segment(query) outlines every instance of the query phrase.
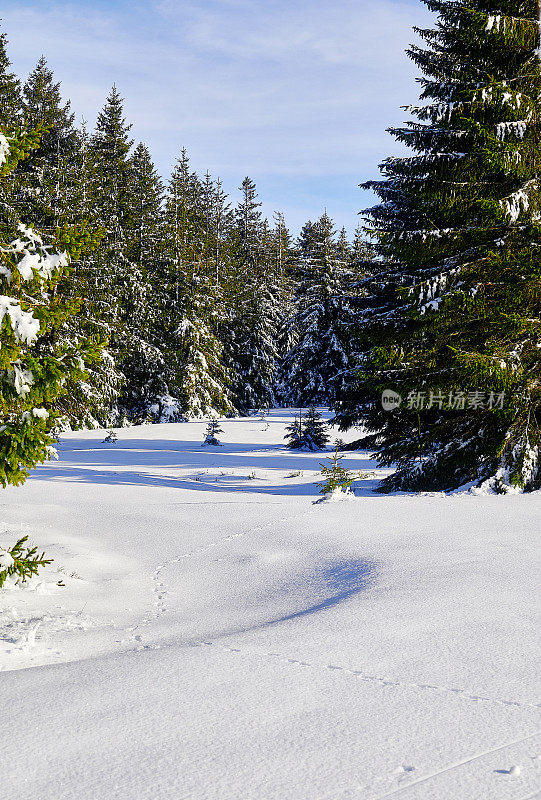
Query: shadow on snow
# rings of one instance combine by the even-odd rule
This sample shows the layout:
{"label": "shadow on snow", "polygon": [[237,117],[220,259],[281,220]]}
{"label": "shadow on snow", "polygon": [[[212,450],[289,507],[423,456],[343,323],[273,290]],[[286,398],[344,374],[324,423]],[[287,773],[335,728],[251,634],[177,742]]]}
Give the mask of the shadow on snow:
{"label": "shadow on snow", "polygon": [[[114,445],[106,445],[87,438],[58,444],[60,463],[50,462],[33,471],[31,478],[42,480],[61,480],[116,485],[141,485],[209,492],[234,492],[269,495],[296,495],[317,496],[318,491],[313,482],[297,483],[293,477],[280,484],[266,484],[267,476],[258,477],[258,471],[272,470],[271,478],[284,478],[283,472],[319,472],[321,462],[330,454],[331,450],[316,452],[294,452],[277,445],[256,448],[250,444],[231,444],[218,448],[203,447],[188,441],[130,439],[121,441]],[[348,454],[347,467],[354,471],[374,470],[376,463],[368,453],[359,451],[358,455]],[[358,495],[371,494],[377,483],[376,479],[368,479],[355,491]],[[192,475],[154,474],[151,470],[194,470]],[[255,473],[255,478],[250,475],[228,474],[227,470],[245,469]],[[217,470],[212,475],[204,472],[209,469]],[[72,457],[77,463],[65,463]]]}

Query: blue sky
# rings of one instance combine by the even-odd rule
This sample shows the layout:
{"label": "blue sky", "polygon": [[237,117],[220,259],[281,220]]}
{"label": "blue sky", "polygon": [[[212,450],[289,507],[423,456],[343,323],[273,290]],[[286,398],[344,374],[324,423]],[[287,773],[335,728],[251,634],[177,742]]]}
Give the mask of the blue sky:
{"label": "blue sky", "polygon": [[430,24],[430,17],[420,0],[138,0],[99,0],[72,2],[32,2],[3,0],[2,27],[9,37],[9,54],[18,74],[25,77],[43,53],[78,117],[84,115],[92,127],[111,85],[115,82],[125,99],[126,118],[133,123],[132,136],[148,143],[160,173],[167,176],[182,146],[186,146],[194,169],[221,177],[232,196],[247,173],[256,182],[267,216],[281,209],[295,234],[306,219],[316,219],[325,210],[352,233],[358,220],[357,212],[373,200],[358,188],[359,181],[378,176],[377,165],[384,157],[401,150],[384,129],[406,119],[399,107],[417,99],[416,69],[403,52],[416,38],[411,26]]}

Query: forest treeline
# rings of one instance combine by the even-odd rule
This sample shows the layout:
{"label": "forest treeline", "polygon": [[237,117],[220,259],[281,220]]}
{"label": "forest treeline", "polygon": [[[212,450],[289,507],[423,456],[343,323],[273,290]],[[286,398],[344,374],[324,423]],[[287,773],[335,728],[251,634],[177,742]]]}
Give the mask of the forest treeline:
{"label": "forest treeline", "polygon": [[217,178],[192,172],[187,151],[182,149],[167,182],[158,175],[146,144],[134,144],[117,87],[112,88],[92,132],[76,124],[68,102],[62,102],[60,87],[43,56],[22,87],[10,71],[3,36],[3,95],[0,121],[8,130],[16,124],[42,132],[39,145],[18,164],[3,196],[15,220],[26,219],[45,236],[54,237],[59,229],[72,226],[92,231],[100,240],[97,247],[71,264],[69,275],[56,290],[85,300],[71,322],[73,336],[107,342],[101,357],[58,403],[65,424],[119,425],[144,421],[174,421],[212,414],[246,414],[266,406],[315,402],[330,405],[342,373],[352,365],[346,346],[348,324],[346,297],[356,295],[355,280],[369,251],[360,229],[351,243],[344,229],[338,234],[329,216],[305,224],[298,239],[293,241],[282,214],[276,213],[270,223],[262,214],[255,184],[248,176],[242,181],[240,202],[234,206]]}

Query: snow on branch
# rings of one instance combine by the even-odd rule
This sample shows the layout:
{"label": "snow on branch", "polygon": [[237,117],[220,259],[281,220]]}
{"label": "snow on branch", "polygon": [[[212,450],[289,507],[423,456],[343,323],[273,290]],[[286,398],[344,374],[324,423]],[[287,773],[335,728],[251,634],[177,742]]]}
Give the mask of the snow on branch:
{"label": "snow on branch", "polygon": [[13,384],[17,394],[23,397],[31,391],[31,388],[34,382],[33,373],[29,370],[24,368],[20,360],[11,363],[12,370],[6,370],[8,379]]}
{"label": "snow on branch", "polygon": [[487,20],[485,31],[488,32],[503,32],[505,33],[508,28],[523,23],[539,25],[539,20],[532,18],[522,17],[499,14],[489,14]]}
{"label": "snow on branch", "polygon": [[[5,248],[1,248],[3,253],[13,256],[22,255],[17,264],[17,269],[24,281],[31,281],[36,275],[43,280],[47,280],[51,278],[55,271],[68,265],[69,259],[67,252],[55,253],[50,253],[40,237],[30,228],[19,222],[18,229],[21,236],[12,242]],[[4,267],[1,274],[11,281],[12,274]]]}
{"label": "snow on branch", "polygon": [[500,205],[506,215],[512,223],[516,222],[522,211],[527,212],[530,206],[530,196],[539,186],[537,179],[532,179],[525,184],[522,188],[500,201]]}
{"label": "snow on branch", "polygon": [[7,138],[0,131],[0,167],[2,167],[6,161],[10,151],[10,146]]}
{"label": "snow on branch", "polygon": [[39,320],[35,319],[32,313],[22,310],[18,302],[12,298],[0,295],[0,326],[6,316],[10,319],[11,326],[17,340],[31,344],[36,338],[39,332],[40,326]]}
{"label": "snow on branch", "polygon": [[496,135],[499,140],[502,141],[510,134],[521,140],[524,138],[528,125],[528,120],[501,122],[496,125]]}

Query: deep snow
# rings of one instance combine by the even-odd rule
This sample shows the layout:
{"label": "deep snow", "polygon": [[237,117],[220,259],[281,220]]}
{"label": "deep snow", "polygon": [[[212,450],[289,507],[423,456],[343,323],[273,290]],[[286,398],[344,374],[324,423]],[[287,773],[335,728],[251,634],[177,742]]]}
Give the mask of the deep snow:
{"label": "deep snow", "polygon": [[[201,447],[205,422],[120,429],[117,444],[102,444],[103,430],[64,434],[59,446],[60,460],[37,469],[25,486],[0,493],[1,545],[11,545],[23,531],[55,560],[28,588],[0,591],[0,651],[2,715],[0,797],[12,800],[375,800],[524,800],[541,796],[541,749],[538,652],[540,492],[524,496],[376,495],[373,478],[359,481],[354,501],[316,504],[321,453],[293,453],[283,448],[283,433],[291,412],[271,412],[269,429],[257,418],[223,421],[222,447]],[[347,466],[363,470],[375,469],[366,453],[347,453]]]}

